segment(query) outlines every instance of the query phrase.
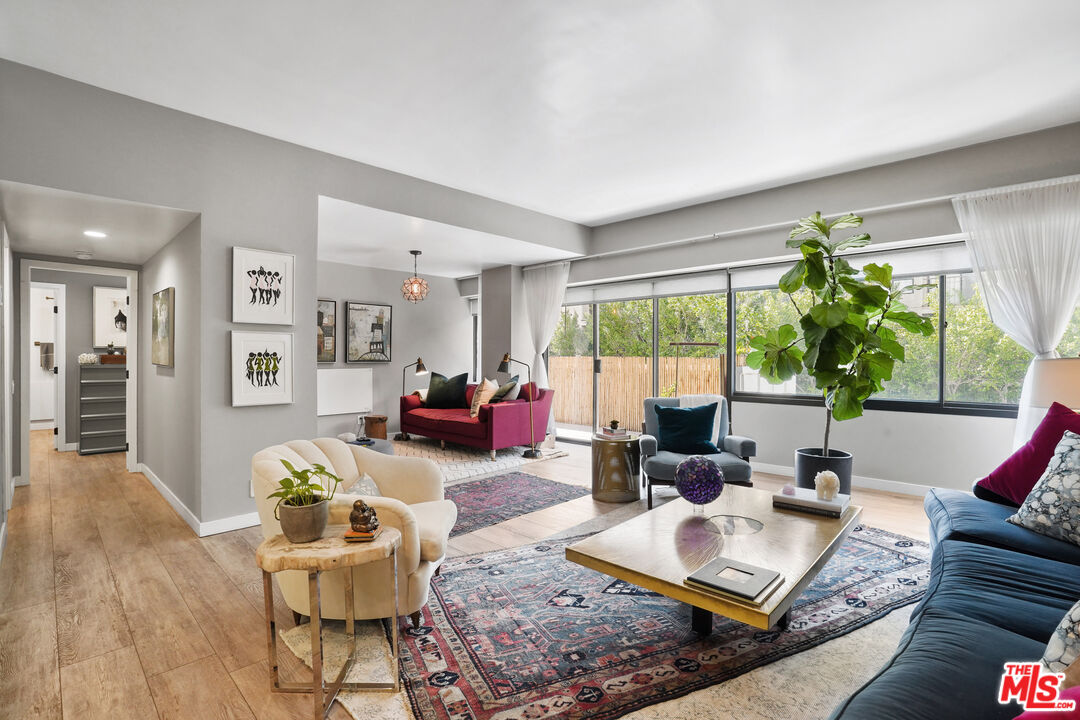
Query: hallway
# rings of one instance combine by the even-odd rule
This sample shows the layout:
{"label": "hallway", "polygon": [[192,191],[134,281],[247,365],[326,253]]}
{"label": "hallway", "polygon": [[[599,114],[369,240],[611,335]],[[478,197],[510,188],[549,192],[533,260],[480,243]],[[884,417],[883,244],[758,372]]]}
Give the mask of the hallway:
{"label": "hallway", "polygon": [[[262,539],[257,527],[199,539],[141,474],[126,473],[123,454],[80,456],[73,452],[55,452],[50,431],[33,431],[31,442],[31,484],[15,490],[7,542],[0,573],[0,716],[14,719],[206,719],[208,707],[218,706],[221,718],[291,719],[307,713],[311,702],[306,695],[273,695],[269,692],[261,578],[254,562],[254,549]],[[300,679],[311,674],[289,652],[281,655],[284,676]],[[291,614],[278,595],[275,606],[283,627],[292,626]],[[329,717],[344,720],[349,716],[336,704]]]}

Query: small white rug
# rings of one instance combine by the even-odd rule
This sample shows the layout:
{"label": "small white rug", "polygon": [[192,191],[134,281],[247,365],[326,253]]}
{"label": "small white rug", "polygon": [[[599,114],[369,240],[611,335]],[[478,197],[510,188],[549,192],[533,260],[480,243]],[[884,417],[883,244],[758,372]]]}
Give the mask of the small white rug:
{"label": "small white rug", "polygon": [[402,456],[427,458],[437,463],[442,470],[448,484],[485,475],[512,470],[527,464],[564,456],[569,453],[561,449],[539,448],[543,457],[536,459],[523,458],[522,454],[526,447],[522,446],[507,448],[496,451],[496,459],[491,461],[489,451],[450,443],[443,450],[439,440],[412,435],[409,441],[393,440],[395,455]]}
{"label": "small white rug", "polygon": [[[907,624],[914,604],[895,610],[883,618],[846,635],[683,697],[647,707],[622,716],[629,720],[703,720],[739,718],[743,720],[814,719],[825,717],[843,700],[874,674],[892,655]],[[346,680],[384,682],[391,678],[389,646],[380,623],[376,621],[357,622],[358,657]],[[395,694],[386,692],[343,692],[336,699],[355,720],[416,720],[403,690]],[[327,676],[334,677],[344,662],[347,648],[343,622],[327,621],[324,625],[324,668]],[[280,631],[283,642],[309,667],[311,663],[309,624]]]}

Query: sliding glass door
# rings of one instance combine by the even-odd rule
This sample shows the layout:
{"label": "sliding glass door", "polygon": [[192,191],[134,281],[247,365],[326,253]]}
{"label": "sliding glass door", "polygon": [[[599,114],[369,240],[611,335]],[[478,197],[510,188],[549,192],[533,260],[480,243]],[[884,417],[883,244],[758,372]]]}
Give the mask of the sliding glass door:
{"label": "sliding glass door", "polygon": [[643,399],[653,395],[653,299],[641,299],[601,303],[597,305],[598,350],[597,397],[596,425],[605,427],[613,420],[619,421],[621,427],[636,431],[641,429],[643,414]]}
{"label": "sliding glass door", "polygon": [[588,440],[594,428],[594,329],[592,304],[565,305],[548,351],[548,373],[550,386],[556,389],[553,401],[557,436],[565,439]]}

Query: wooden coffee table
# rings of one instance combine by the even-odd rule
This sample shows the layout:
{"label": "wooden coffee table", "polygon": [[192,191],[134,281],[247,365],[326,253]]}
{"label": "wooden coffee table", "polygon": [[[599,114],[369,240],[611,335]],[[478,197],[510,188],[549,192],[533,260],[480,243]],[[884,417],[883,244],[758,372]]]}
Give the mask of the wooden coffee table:
{"label": "wooden coffee table", "polygon": [[[862,508],[852,504],[840,519],[772,508],[772,491],[728,485],[719,499],[704,507],[704,513],[696,514],[692,505],[680,497],[621,524],[568,546],[564,554],[571,561],[691,605],[693,630],[703,634],[711,632],[713,612],[759,628],[786,627],[792,605],[851,532],[861,516]],[[780,572],[784,581],[759,606],[684,585],[683,579],[719,555]]]}

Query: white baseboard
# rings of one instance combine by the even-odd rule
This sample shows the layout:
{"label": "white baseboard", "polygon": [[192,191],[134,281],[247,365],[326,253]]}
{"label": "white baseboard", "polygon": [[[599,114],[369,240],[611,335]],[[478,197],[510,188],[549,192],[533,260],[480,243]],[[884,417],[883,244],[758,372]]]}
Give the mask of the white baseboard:
{"label": "white baseboard", "polygon": [[7,532],[7,524],[6,519],[0,528],[0,564],[2,564],[3,558],[3,553],[6,546]]}
{"label": "white baseboard", "polygon": [[192,529],[199,535],[200,522],[193,512],[175,495],[154,472],[143,463],[140,463],[139,470],[152,484],[169,504]]}
{"label": "white baseboard", "polygon": [[[20,486],[25,486],[29,485],[29,479],[24,479],[20,476],[13,476],[11,484],[12,488]],[[9,496],[10,499],[10,493]]]}
{"label": "white baseboard", "polygon": [[255,526],[260,524],[258,513],[254,512],[228,517],[206,522],[200,521],[195,515],[161,480],[154,472],[143,463],[139,463],[139,470],[152,484],[170,505],[199,537],[203,537],[239,529]]}
{"label": "white baseboard", "polygon": [[54,420],[32,420],[30,423],[30,427],[31,431],[42,430],[52,430],[55,426]]}
{"label": "white baseboard", "polygon": [[[929,486],[862,476],[852,475],[851,481],[853,487],[876,490],[923,497],[932,488]],[[775,465],[766,463],[751,462],[753,471],[794,478],[794,468],[790,466]]]}
{"label": "white baseboard", "polygon": [[63,452],[69,452],[78,450],[78,443],[60,443],[57,448],[58,451]]}
{"label": "white baseboard", "polygon": [[228,517],[201,523],[199,533],[201,537],[217,534],[259,525],[260,521],[257,511],[245,514]]}

